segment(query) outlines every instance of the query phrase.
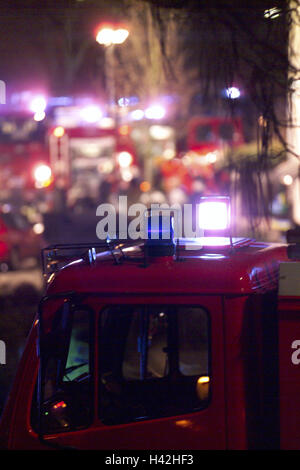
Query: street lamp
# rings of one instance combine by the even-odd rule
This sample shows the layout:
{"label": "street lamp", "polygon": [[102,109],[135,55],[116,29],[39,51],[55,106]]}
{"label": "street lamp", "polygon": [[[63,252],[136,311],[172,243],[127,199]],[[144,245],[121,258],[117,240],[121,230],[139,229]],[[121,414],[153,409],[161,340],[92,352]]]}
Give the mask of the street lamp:
{"label": "street lamp", "polygon": [[108,46],[116,44],[122,44],[127,38],[129,34],[128,30],[121,28],[116,29],[109,27],[103,27],[97,32],[96,41],[100,44],[108,47]]}
{"label": "street lamp", "polygon": [[125,42],[129,34],[128,30],[124,28],[116,28],[109,26],[104,26],[99,29],[96,35],[96,41],[101,45],[105,45],[105,73],[106,83],[107,89],[109,93],[109,102],[111,106],[113,117],[116,118],[115,113],[115,88],[114,65],[114,46]]}

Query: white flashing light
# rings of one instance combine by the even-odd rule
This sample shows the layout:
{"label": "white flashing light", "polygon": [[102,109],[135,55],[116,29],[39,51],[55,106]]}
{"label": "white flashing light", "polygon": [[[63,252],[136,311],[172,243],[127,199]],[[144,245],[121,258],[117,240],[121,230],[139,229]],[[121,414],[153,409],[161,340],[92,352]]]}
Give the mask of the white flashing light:
{"label": "white flashing light", "polygon": [[144,118],[144,114],[145,114],[143,110],[139,109],[135,109],[137,110],[133,110],[130,114],[131,119],[138,121],[143,119]]}
{"label": "white flashing light", "polygon": [[153,105],[149,107],[145,110],[145,117],[148,119],[161,119],[165,117],[166,112],[163,106],[162,106],[158,104],[157,105]]}
{"label": "white flashing light", "polygon": [[48,187],[51,182],[52,174],[51,168],[48,165],[44,164],[42,164],[35,167],[34,172],[34,177],[37,189],[38,188]]}
{"label": "white flashing light", "polygon": [[232,99],[238,99],[241,95],[241,94],[240,90],[236,87],[230,87],[225,89],[225,94],[227,98]]}
{"label": "white flashing light", "polygon": [[133,161],[133,157],[132,156],[129,152],[125,151],[123,151],[118,154],[118,162],[121,168],[127,168],[131,165]]}
{"label": "white flashing light", "polygon": [[205,158],[207,163],[211,164],[216,163],[217,159],[217,153],[215,150],[214,152],[210,152],[206,154]]}
{"label": "white flashing light", "polygon": [[230,225],[230,209],[229,200],[226,198],[202,198],[199,204],[198,210],[199,222],[199,228],[206,230],[215,231],[222,231],[229,229]]}
{"label": "white flashing light", "polygon": [[80,112],[81,118],[85,121],[89,123],[96,123],[101,120],[101,119],[103,115],[101,110],[98,106],[92,105],[83,108]]}
{"label": "white flashing light", "polygon": [[293,179],[291,175],[287,174],[285,176],[284,174],[283,181],[284,185],[289,186],[293,183]]}
{"label": "white flashing light", "polygon": [[152,125],[149,129],[149,133],[152,138],[156,140],[166,140],[171,138],[173,134],[173,129],[169,126]]}
{"label": "white flashing light", "polygon": [[109,117],[103,117],[99,123],[99,127],[103,129],[113,129],[115,124],[115,122],[113,118]]}
{"label": "white flashing light", "polygon": [[129,98],[126,97],[122,97],[118,99],[118,105],[121,107],[126,107],[130,105],[130,101]]}
{"label": "white flashing light", "polygon": [[47,104],[45,97],[41,96],[35,96],[37,97],[33,98],[30,104],[30,110],[35,113],[41,113],[45,111]]}
{"label": "white flashing light", "polygon": [[37,122],[41,121],[45,119],[46,115],[44,111],[40,111],[35,113],[33,119]]}

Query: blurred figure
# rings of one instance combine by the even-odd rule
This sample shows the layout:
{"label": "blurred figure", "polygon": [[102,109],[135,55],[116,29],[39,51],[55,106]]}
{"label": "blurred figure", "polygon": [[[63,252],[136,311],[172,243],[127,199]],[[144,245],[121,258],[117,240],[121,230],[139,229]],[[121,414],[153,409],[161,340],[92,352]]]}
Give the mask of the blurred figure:
{"label": "blurred figure", "polygon": [[133,178],[130,183],[127,193],[128,199],[128,207],[133,204],[138,203],[140,202],[141,194],[140,188],[139,186],[139,182],[137,178]]}
{"label": "blurred figure", "polygon": [[99,188],[98,203],[100,204],[104,203],[108,203],[110,199],[110,197],[112,190],[112,181],[111,177],[105,177],[100,183]]}

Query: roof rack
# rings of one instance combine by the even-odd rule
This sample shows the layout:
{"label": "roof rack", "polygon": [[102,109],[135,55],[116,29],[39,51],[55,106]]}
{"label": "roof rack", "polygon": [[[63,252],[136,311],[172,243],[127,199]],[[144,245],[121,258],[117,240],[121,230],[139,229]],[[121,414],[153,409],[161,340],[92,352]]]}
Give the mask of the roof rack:
{"label": "roof rack", "polygon": [[[61,244],[57,244],[46,247],[42,251],[42,269],[44,275],[49,275],[60,270],[65,266],[73,262],[83,261],[88,264],[92,264],[95,262],[97,253],[105,253],[112,257],[115,264],[121,264],[122,260],[129,259],[133,260],[137,258],[137,249],[135,251],[134,256],[130,255],[124,251],[126,248],[133,247],[137,247],[144,244],[143,242],[139,241],[140,242],[116,239],[108,239],[101,242]],[[138,257],[139,259],[143,259],[144,255]]]}
{"label": "roof rack", "polygon": [[[108,239],[100,242],[65,244],[58,244],[47,247],[42,250],[42,264],[43,274],[47,276],[60,270],[65,266],[74,262],[82,261],[90,265],[96,261],[96,255],[101,253],[106,256],[111,258],[115,264],[121,264],[125,261],[130,261],[142,263],[145,268],[149,265],[149,258],[151,258],[148,247],[144,240],[134,240]],[[178,238],[174,240],[174,257],[175,261],[181,261],[185,259],[205,253],[229,253],[247,246],[254,240],[247,238],[233,238],[224,245],[206,245],[204,238],[196,239],[180,239]]]}

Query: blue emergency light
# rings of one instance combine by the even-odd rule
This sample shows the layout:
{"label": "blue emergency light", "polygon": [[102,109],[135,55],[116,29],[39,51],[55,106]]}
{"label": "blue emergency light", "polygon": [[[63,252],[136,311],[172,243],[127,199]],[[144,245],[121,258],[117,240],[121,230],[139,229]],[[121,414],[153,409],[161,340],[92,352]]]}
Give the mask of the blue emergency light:
{"label": "blue emergency light", "polygon": [[160,209],[150,209],[146,211],[145,217],[146,247],[150,256],[172,256],[175,252],[174,229],[174,216],[171,215],[171,210],[159,208]]}
{"label": "blue emergency light", "polygon": [[[210,196],[200,198],[197,204],[197,219],[196,223],[198,228],[196,238],[193,239],[183,239],[183,243],[186,245],[187,240],[192,249],[200,249],[206,247],[232,246],[231,227],[231,219],[230,198],[226,196]],[[145,231],[146,245],[149,254],[153,256],[172,256],[175,252],[175,222],[178,223],[179,218],[176,218],[176,210],[171,208],[165,209],[160,207],[146,211]]]}

